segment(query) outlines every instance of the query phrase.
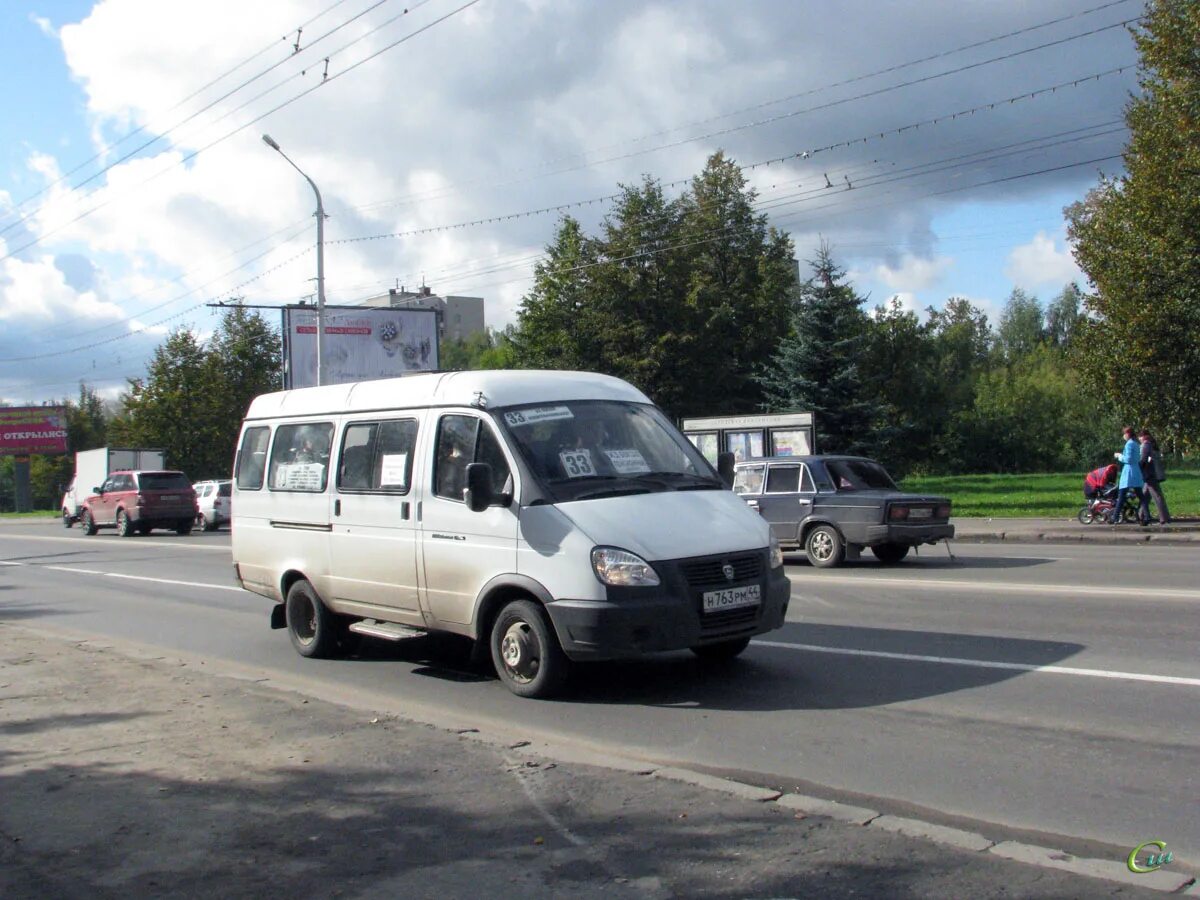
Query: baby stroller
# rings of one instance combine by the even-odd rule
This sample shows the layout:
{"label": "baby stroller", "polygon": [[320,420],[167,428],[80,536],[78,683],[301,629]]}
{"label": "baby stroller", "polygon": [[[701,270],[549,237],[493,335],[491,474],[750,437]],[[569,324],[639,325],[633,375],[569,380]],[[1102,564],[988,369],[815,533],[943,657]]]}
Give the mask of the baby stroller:
{"label": "baby stroller", "polygon": [[[1116,504],[1118,489],[1116,485],[1107,485],[1099,490],[1078,513],[1077,518],[1083,525],[1095,523],[1106,524],[1111,516]],[[1122,520],[1131,523],[1137,523],[1138,505],[1134,503],[1127,503],[1122,512]]]}

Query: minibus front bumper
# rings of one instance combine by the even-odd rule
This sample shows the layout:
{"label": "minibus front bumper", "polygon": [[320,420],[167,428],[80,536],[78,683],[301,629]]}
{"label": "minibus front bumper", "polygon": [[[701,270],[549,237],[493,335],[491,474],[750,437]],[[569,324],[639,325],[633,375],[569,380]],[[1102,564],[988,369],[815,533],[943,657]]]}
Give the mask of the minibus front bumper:
{"label": "minibus front bumper", "polygon": [[[606,600],[556,600],[545,604],[564,652],[573,660],[598,660],[632,658],[650,653],[691,648],[745,638],[782,627],[792,588],[783,568],[767,569],[765,550],[759,576],[754,579],[735,578],[716,583],[714,578],[695,577],[696,570],[707,563],[708,569],[720,572],[726,560],[686,561],[653,564],[663,583],[651,588],[608,587]],[[704,612],[705,595],[721,590],[736,590],[755,583],[759,589],[759,602]]]}

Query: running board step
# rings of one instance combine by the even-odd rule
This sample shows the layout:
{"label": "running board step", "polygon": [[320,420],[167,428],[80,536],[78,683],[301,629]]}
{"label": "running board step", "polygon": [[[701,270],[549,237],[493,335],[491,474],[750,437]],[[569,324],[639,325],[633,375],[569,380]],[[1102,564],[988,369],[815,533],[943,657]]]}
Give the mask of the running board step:
{"label": "running board step", "polygon": [[428,632],[396,623],[391,623],[374,620],[363,620],[351,623],[348,627],[351,632],[394,641],[425,636]]}

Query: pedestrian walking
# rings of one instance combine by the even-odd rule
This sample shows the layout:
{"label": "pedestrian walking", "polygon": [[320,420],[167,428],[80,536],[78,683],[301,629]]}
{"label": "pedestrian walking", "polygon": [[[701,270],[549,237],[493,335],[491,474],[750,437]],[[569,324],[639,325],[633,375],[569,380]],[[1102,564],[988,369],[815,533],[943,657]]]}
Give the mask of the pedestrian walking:
{"label": "pedestrian walking", "polygon": [[1142,489],[1144,483],[1140,465],[1141,449],[1133,428],[1126,426],[1122,433],[1125,443],[1123,450],[1113,455],[1122,465],[1118,483],[1118,497],[1109,523],[1113,525],[1120,524],[1125,501],[1130,493],[1137,497],[1139,504],[1139,522],[1143,525],[1149,525],[1149,511],[1147,501]]}
{"label": "pedestrian walking", "polygon": [[[1161,489],[1161,482],[1166,479],[1165,467],[1160,450],[1152,435],[1146,428],[1139,433],[1140,448],[1140,466],[1147,494],[1154,501],[1159,524],[1170,524],[1170,517],[1167,505]],[[1149,499],[1146,504],[1148,519]]]}

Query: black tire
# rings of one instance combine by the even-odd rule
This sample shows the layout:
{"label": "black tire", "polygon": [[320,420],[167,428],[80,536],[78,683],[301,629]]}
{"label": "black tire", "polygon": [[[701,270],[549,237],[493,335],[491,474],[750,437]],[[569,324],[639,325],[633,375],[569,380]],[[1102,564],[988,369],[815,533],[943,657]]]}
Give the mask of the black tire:
{"label": "black tire", "polygon": [[153,526],[149,523],[139,523],[137,527],[139,534],[144,536],[150,534]]}
{"label": "black tire", "polygon": [[539,604],[528,600],[516,600],[507,604],[496,617],[491,631],[490,644],[493,664],[500,679],[510,691],[519,696],[538,699],[550,697],[563,687],[569,668],[569,661],[563,652],[543,609]]}
{"label": "black tire", "polygon": [[884,544],[874,546],[871,548],[872,552],[881,563],[891,565],[898,564],[907,556],[911,546],[907,544],[889,542]]}
{"label": "black tire", "polygon": [[814,527],[807,535],[805,541],[805,551],[809,561],[814,566],[824,568],[831,568],[839,566],[843,562],[845,553],[845,544],[839,532],[833,526],[822,524]]}
{"label": "black tire", "polygon": [[215,530],[216,526],[209,520],[204,513],[199,514],[197,523],[203,532],[207,532]]}
{"label": "black tire", "polygon": [[1139,506],[1135,504],[1127,504],[1122,511],[1122,521],[1126,523],[1134,524],[1139,522]]}
{"label": "black tire", "polygon": [[690,650],[702,661],[706,663],[718,663],[730,661],[737,657],[749,646],[750,638],[746,637],[693,647]]}
{"label": "black tire", "polygon": [[116,531],[119,536],[124,537],[133,537],[137,532],[137,528],[130,520],[127,513],[124,509],[118,509],[116,519]]}
{"label": "black tire", "polygon": [[74,519],[65,507],[62,511],[62,516],[63,526],[68,529],[71,529]]}
{"label": "black tire", "polygon": [[185,536],[190,534],[194,525],[191,520],[184,519],[177,522],[175,528],[176,533],[182,536]]}
{"label": "black tire", "polygon": [[96,534],[98,530],[92,514],[90,510],[84,509],[81,515],[80,521],[82,530],[85,535],[92,536]]}
{"label": "black tire", "polygon": [[1085,525],[1092,524],[1095,520],[1095,514],[1090,506],[1085,506],[1077,513],[1077,518],[1080,523]]}
{"label": "black tire", "polygon": [[310,583],[302,579],[293,584],[289,590],[285,602],[287,629],[293,646],[300,655],[307,658],[329,658],[337,655],[338,643],[338,626],[334,616],[325,606]]}

